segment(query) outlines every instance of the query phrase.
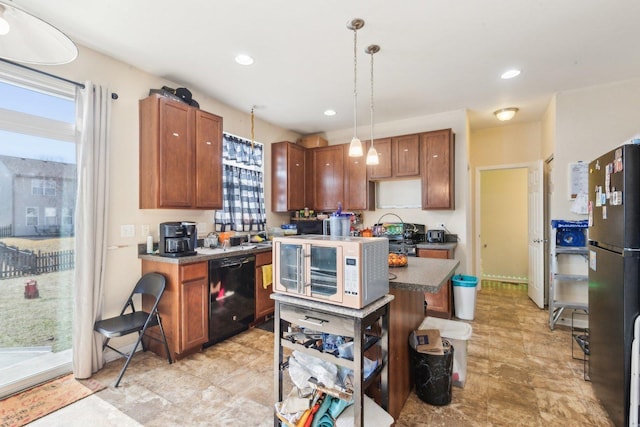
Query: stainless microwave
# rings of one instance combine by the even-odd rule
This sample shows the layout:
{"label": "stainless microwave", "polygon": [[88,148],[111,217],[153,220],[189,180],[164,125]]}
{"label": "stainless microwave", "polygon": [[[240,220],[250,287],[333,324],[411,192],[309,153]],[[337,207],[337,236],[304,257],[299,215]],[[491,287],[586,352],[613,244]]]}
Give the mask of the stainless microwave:
{"label": "stainless microwave", "polygon": [[388,254],[388,238],[336,237],[318,235],[304,235],[302,236],[278,237],[273,239],[273,275],[274,279],[273,286],[274,291],[312,300],[359,309],[389,293]]}

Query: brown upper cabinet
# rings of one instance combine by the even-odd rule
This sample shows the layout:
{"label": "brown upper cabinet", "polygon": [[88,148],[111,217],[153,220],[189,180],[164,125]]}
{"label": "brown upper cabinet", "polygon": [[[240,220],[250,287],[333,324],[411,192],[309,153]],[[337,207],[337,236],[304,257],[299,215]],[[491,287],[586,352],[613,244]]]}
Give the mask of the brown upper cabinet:
{"label": "brown upper cabinet", "polygon": [[420,174],[420,158],[419,154],[420,140],[420,134],[413,134],[389,138],[375,140],[375,146],[379,159],[379,164],[374,166],[369,166],[369,179],[374,180],[380,180],[398,178],[418,177]]}
{"label": "brown upper cabinet", "polygon": [[[348,157],[349,144],[341,144],[344,149],[343,153],[345,164],[344,197],[343,206],[345,210],[366,210],[374,208],[374,196],[375,198],[374,188],[375,184],[367,180],[367,172],[366,157]],[[364,144],[365,154],[369,144]]]}
{"label": "brown upper cabinet", "polygon": [[420,134],[414,134],[392,138],[392,149],[393,171],[395,177],[414,177],[420,175],[420,158],[419,154],[420,140]]}
{"label": "brown upper cabinet", "polygon": [[454,136],[451,129],[420,133],[420,155],[422,187],[422,210],[453,210],[455,206],[454,177]]}
{"label": "brown upper cabinet", "polygon": [[343,185],[345,173],[344,150],[342,145],[334,145],[332,146],[317,148],[312,150],[312,163],[314,178],[313,206],[317,211],[330,210],[334,210],[338,208],[338,203],[344,203],[344,187]]}
{"label": "brown upper cabinet", "polygon": [[[369,179],[376,180],[392,178],[393,175],[392,170],[392,138],[386,138],[382,139],[374,139],[374,146],[378,154],[379,164],[369,166]],[[367,150],[364,149],[365,155],[362,159],[366,159]]]}
{"label": "brown upper cabinet", "polygon": [[306,205],[305,196],[305,149],[291,142],[284,141],[272,144],[271,148],[272,156],[272,170],[271,179],[272,191],[271,195],[272,199],[272,211],[277,212],[284,212],[303,209]]}
{"label": "brown upper cabinet", "polygon": [[190,106],[184,103],[154,94],[139,101],[140,133],[140,186],[139,203],[141,209],[160,208],[174,208],[217,209],[222,208],[222,118]]}

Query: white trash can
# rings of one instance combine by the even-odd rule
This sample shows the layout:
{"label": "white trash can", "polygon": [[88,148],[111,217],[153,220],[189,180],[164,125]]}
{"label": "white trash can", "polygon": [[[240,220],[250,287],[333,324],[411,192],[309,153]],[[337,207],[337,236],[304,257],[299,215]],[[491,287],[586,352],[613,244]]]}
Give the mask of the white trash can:
{"label": "white trash can", "polygon": [[474,276],[456,275],[452,279],[454,296],[455,316],[460,319],[467,320],[473,320],[475,314],[476,296],[478,279]]}
{"label": "white trash can", "polygon": [[454,349],[453,362],[452,385],[458,387],[463,388],[466,382],[467,360],[467,341],[472,337],[472,326],[463,322],[432,317],[426,317],[418,329],[439,329],[441,337],[445,338],[450,342]]}

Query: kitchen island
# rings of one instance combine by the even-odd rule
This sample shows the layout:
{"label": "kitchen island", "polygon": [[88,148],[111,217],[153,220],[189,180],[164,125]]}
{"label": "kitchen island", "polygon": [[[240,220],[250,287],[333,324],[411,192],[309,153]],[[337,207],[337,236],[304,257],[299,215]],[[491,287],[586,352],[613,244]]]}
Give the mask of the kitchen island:
{"label": "kitchen island", "polygon": [[454,259],[444,259],[408,257],[408,265],[404,267],[390,268],[390,293],[394,298],[390,305],[389,348],[389,406],[388,411],[394,419],[397,419],[413,387],[409,346],[408,342],[410,333],[419,327],[425,317],[424,293],[438,293],[442,287],[446,285],[459,265],[459,261]]}

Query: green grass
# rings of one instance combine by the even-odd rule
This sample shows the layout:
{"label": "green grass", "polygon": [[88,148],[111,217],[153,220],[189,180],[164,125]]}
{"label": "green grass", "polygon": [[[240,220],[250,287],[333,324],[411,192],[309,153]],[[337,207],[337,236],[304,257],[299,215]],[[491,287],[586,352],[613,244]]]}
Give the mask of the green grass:
{"label": "green grass", "polygon": [[[50,346],[55,353],[71,348],[74,294],[73,290],[74,270],[60,272],[25,276],[9,279],[0,280],[0,348],[15,347],[31,347]],[[32,299],[24,298],[25,282],[31,279],[36,280],[40,298]],[[18,241],[10,243],[21,248],[35,249],[40,244],[50,245],[52,238],[45,241],[27,241],[22,242]],[[47,248],[44,250],[57,250]]]}

